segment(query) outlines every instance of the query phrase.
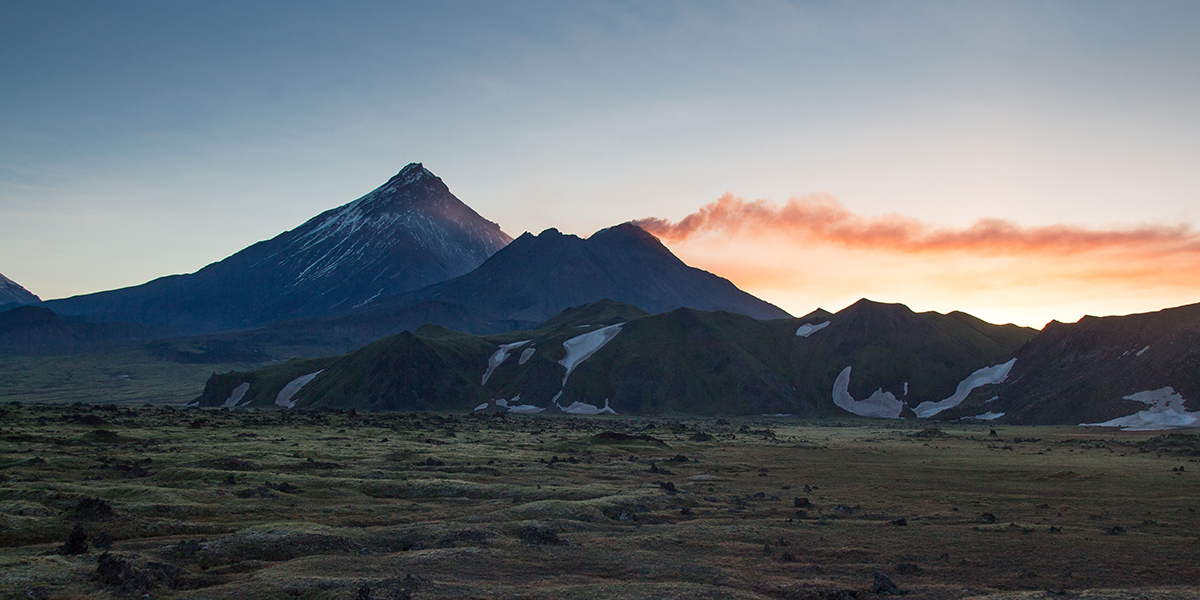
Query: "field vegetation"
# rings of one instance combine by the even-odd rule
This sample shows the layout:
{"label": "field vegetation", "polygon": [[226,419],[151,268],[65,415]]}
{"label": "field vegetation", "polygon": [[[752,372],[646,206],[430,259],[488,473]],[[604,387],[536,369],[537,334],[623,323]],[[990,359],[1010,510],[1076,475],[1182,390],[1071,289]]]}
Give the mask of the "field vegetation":
{"label": "field vegetation", "polygon": [[1189,598],[1200,594],[1200,436],[1190,433],[1126,433],[1065,427],[1015,427],[850,420],[644,418],[224,410],[8,403],[0,407],[0,598],[246,598],[315,599],[418,598],[869,598],[903,593],[907,598]]}

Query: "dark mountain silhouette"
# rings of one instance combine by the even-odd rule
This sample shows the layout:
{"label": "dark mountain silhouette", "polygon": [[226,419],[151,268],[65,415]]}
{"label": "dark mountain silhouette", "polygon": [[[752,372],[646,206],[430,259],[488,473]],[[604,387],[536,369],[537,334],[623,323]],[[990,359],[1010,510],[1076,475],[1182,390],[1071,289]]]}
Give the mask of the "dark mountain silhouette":
{"label": "dark mountain silhouette", "polygon": [[442,181],[418,163],[410,164],[378,189],[350,203],[318,215],[297,228],[251,246],[196,273],[164,277],[139,286],[45,302],[59,314],[83,317],[90,321],[123,321],[169,325],[179,334],[250,328],[282,320],[317,317],[354,308],[376,298],[407,292],[469,272],[511,240],[496,224],[486,220],[456,198]]}
{"label": "dark mountain silhouette", "polygon": [[39,303],[40,299],[20,285],[1,274],[0,275],[0,310],[11,308],[18,306]]}
{"label": "dark mountain silhouette", "polygon": [[965,405],[944,414],[948,419],[985,413],[1002,414],[1001,421],[1025,424],[1062,424],[1099,423],[1144,412],[1145,429],[1171,424],[1180,425],[1193,418],[1193,427],[1200,424],[1200,303],[1148,313],[1108,317],[1087,316],[1072,325],[1053,321],[1016,354],[1016,363],[1007,382],[984,394],[974,394]]}
{"label": "dark mountain silhouette", "polygon": [[481,321],[492,323],[486,331],[472,330],[476,334],[533,327],[568,308],[608,299],[633,305],[653,314],[687,306],[704,311],[725,310],[759,319],[788,318],[788,313],[737,288],[732,282],[708,272],[690,267],[673,255],[657,238],[637,226],[627,223],[602,230],[585,239],[549,228],[537,236],[525,233],[468,274],[403,295],[378,301],[369,311],[390,311],[429,301],[458,304]]}
{"label": "dark mountain silhouette", "polygon": [[[379,341],[342,356],[316,362],[284,364],[248,373],[214,375],[197,403],[202,406],[286,406],[350,408],[373,410],[492,410],[590,412],[609,410],[633,414],[745,415],[792,414],[803,416],[869,414],[866,408],[894,407],[893,417],[943,409],[965,397],[964,384],[976,373],[1000,365],[1035,332],[1024,327],[991,325],[964,314],[914,313],[902,305],[880,304],[864,300],[834,315],[821,310],[800,319],[757,320],[738,313],[681,308],[651,315],[635,306],[607,300],[566,310],[532,330],[477,337],[430,325]],[[855,377],[842,384],[842,394],[851,396],[851,403],[838,402],[838,380],[852,366]]]}

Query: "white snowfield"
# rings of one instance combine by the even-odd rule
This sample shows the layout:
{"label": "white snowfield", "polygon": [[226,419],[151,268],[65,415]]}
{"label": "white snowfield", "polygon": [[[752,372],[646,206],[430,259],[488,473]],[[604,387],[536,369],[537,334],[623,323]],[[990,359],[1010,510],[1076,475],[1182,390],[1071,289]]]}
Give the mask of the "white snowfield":
{"label": "white snowfield", "polygon": [[1006,363],[978,369],[957,385],[955,393],[951,397],[935,402],[923,402],[917,405],[914,410],[917,416],[921,418],[927,418],[945,410],[952,408],[962,403],[972,390],[981,386],[1001,383],[1006,379],[1014,364],[1016,359],[1012,359]]}
{"label": "white snowfield", "polygon": [[299,377],[293,380],[283,387],[277,395],[275,405],[285,408],[291,408],[295,405],[295,401],[291,399],[299,392],[301,388],[312,380],[324,370],[316,372]]}
{"label": "white snowfield", "polygon": [[1150,349],[1150,345],[1147,345],[1135,353],[1135,356],[1140,356],[1146,352]]}
{"label": "white snowfield", "polygon": [[595,415],[606,413],[613,414],[618,414],[609,405],[609,399],[606,398],[602,408],[589,404],[577,401],[566,407],[558,406],[562,412],[570,414]]}
{"label": "white snowfield", "polygon": [[519,365],[524,365],[534,354],[537,348],[531,347],[524,350],[521,355],[518,362]]}
{"label": "white snowfield", "polygon": [[988,412],[972,417],[973,419],[982,420],[994,420],[999,418],[1005,415],[1005,412],[994,412],[988,411]]}
{"label": "white snowfield", "polygon": [[576,367],[591,356],[614,338],[621,330],[624,323],[620,323],[605,327],[571,338],[562,343],[568,354],[558,362],[566,368],[566,373],[561,384],[565,387],[568,378]]}
{"label": "white snowfield", "polygon": [[[515,404],[521,399],[519,393],[510,400],[502,399],[496,399],[494,402],[497,406],[506,408],[507,412],[520,413],[539,413],[546,409],[532,405]],[[474,410],[481,410],[487,406],[485,402]]]}
{"label": "white snowfield", "polygon": [[250,389],[250,383],[244,382],[232,390],[231,396],[220,406],[226,408],[236,406]]}
{"label": "white snowfield", "polygon": [[860,416],[882,418],[899,418],[904,406],[891,392],[883,392],[881,388],[876,390],[869,398],[858,402],[849,394],[848,389],[852,367],[847,366],[839,375],[835,381],[833,391],[833,400],[838,407]]}
{"label": "white snowfield", "polygon": [[480,411],[485,409],[489,406],[489,402],[485,402],[475,407],[474,411]]}
{"label": "white snowfield", "polygon": [[524,414],[540,413],[546,409],[532,405],[523,405],[508,406],[508,412],[517,413],[526,413]]}
{"label": "white snowfield", "polygon": [[505,361],[513,350],[527,344],[530,340],[515,342],[508,344],[500,345],[498,350],[489,358],[488,366],[482,377],[481,385],[485,385],[493,372],[498,367]]}
{"label": "white snowfield", "polygon": [[1153,431],[1189,427],[1200,427],[1200,412],[1188,412],[1184,404],[1185,399],[1169,386],[1154,390],[1144,391],[1125,396],[1124,399],[1136,401],[1151,405],[1148,409],[1126,416],[1099,423],[1081,423],[1080,426],[1118,427],[1125,431]]}
{"label": "white snowfield", "polygon": [[816,324],[803,324],[797,329],[795,335],[797,336],[806,338],[813,333],[826,327],[831,323],[828,321]]}

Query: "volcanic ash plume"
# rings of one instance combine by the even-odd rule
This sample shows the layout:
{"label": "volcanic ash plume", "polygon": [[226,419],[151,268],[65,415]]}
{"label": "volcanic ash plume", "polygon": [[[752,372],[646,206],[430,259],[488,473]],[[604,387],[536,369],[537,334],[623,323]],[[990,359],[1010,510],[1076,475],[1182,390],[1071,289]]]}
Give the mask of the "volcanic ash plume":
{"label": "volcanic ash plume", "polygon": [[669,243],[682,242],[696,235],[714,232],[736,237],[741,233],[780,233],[796,240],[813,244],[834,244],[848,247],[904,253],[942,252],[973,252],[991,254],[1058,254],[1114,250],[1130,252],[1142,258],[1189,255],[1200,258],[1200,236],[1188,226],[1150,226],[1104,230],[1062,224],[1028,227],[1004,219],[984,218],[965,228],[937,227],[917,219],[894,213],[878,216],[855,215],[831,195],[812,195],[789,199],[782,207],[768,200],[748,201],[728,193],[675,223],[659,218],[642,219],[633,222]]}

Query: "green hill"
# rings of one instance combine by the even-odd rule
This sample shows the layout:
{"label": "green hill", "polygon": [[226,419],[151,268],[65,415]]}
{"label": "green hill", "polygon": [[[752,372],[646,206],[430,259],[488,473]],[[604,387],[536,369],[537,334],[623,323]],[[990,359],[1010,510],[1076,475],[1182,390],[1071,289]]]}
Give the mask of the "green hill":
{"label": "green hill", "polygon": [[[846,382],[843,392],[856,402],[891,396],[898,412],[912,417],[914,407],[951,398],[964,380],[980,369],[1002,363],[1036,332],[1022,327],[992,325],[965,314],[914,313],[903,305],[861,301],[834,315],[820,310],[801,318],[762,321],[728,311],[707,312],[684,308],[652,315],[630,305],[607,300],[569,309],[532,330],[479,337],[432,325],[387,338],[340,357],[285,363],[257,371],[213,376],[198,405],[327,407],[366,410],[453,410],[601,412],[606,409],[631,414],[745,415],[782,414],[809,416],[845,414],[834,401],[840,375]],[[250,385],[238,402],[229,403],[239,386]],[[843,402],[854,413],[859,404]]]}

